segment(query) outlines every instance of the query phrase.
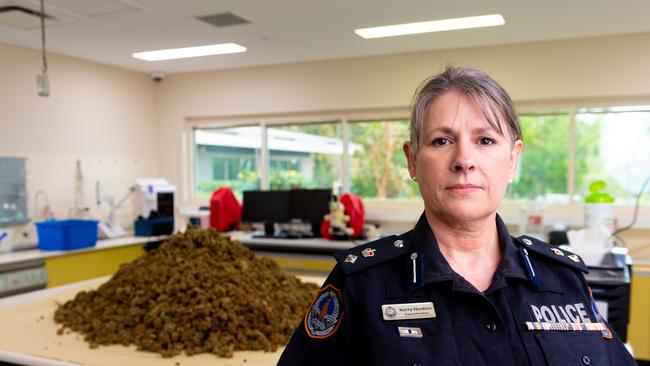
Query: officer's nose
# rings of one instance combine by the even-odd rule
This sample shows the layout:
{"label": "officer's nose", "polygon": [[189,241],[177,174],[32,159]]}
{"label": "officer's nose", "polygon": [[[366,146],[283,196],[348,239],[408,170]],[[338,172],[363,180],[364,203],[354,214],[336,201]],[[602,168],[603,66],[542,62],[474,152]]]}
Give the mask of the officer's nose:
{"label": "officer's nose", "polygon": [[455,145],[454,154],[451,163],[451,170],[458,173],[465,172],[473,171],[475,168],[474,154],[471,143],[468,141],[458,140]]}

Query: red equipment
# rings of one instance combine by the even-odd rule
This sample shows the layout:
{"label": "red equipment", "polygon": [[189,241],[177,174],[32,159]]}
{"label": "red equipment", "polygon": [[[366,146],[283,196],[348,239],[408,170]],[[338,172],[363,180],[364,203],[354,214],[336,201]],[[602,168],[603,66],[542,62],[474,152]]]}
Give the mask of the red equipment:
{"label": "red equipment", "polygon": [[237,229],[240,223],[242,215],[242,207],[230,187],[221,187],[213,192],[210,201],[210,226],[219,232],[222,232]]}

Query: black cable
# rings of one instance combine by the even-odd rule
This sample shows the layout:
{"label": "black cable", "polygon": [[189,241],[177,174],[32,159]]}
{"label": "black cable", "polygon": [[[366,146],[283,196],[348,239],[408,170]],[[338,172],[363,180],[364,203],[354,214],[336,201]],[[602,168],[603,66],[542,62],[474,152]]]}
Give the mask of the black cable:
{"label": "black cable", "polygon": [[629,229],[633,227],[636,222],[638,214],[638,210],[640,205],[640,199],[643,194],[647,185],[650,181],[650,176],[648,176],[642,186],[639,192],[636,197],[636,201],[633,218],[631,223],[628,225],[622,228],[618,229],[612,233],[612,236],[616,236],[620,233]]}
{"label": "black cable", "polygon": [[[616,244],[621,243],[622,245],[622,246],[627,248],[627,244],[620,236],[616,234],[612,234],[612,238],[613,236],[616,240],[617,238]],[[619,246],[621,245],[616,245]]]}
{"label": "black cable", "polygon": [[47,73],[47,67],[46,50],[45,21],[44,4],[44,0],[40,0],[40,15],[41,25],[42,47],[42,60],[43,58],[42,71],[43,73]]}

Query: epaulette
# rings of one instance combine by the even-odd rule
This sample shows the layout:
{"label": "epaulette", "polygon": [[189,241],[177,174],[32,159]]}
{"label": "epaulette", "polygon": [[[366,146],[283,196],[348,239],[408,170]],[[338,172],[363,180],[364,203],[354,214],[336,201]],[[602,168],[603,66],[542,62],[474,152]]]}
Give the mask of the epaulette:
{"label": "epaulette", "polygon": [[351,274],[386,261],[397,257],[406,253],[410,245],[410,231],[399,236],[393,235],[382,238],[345,250],[336,253],[334,256],[344,273]]}
{"label": "epaulette", "polygon": [[516,238],[516,241],[530,252],[536,253],[569,266],[577,269],[585,273],[589,272],[588,268],[580,256],[571,252],[549,244],[532,237],[524,235]]}

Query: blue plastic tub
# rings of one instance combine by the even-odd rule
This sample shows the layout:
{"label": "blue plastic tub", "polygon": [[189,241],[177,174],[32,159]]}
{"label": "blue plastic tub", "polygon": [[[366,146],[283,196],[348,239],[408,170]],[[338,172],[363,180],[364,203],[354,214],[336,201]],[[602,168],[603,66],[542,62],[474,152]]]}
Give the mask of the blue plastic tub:
{"label": "blue plastic tub", "polygon": [[94,220],[62,220],[58,221],[49,221],[36,223],[39,245],[40,250],[70,250],[95,246],[98,235],[98,221]]}

